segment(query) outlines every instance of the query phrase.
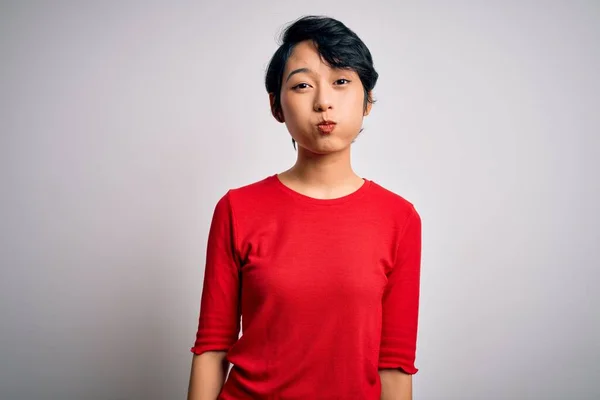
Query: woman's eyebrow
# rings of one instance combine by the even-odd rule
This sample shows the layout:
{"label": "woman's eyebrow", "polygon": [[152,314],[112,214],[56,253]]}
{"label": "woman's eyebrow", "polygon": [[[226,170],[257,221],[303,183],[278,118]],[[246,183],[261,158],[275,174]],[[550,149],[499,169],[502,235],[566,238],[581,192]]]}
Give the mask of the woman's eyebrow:
{"label": "woman's eyebrow", "polygon": [[286,83],[294,74],[301,73],[313,73],[313,71],[308,68],[304,67],[302,68],[296,69],[290,72],[286,80]]}

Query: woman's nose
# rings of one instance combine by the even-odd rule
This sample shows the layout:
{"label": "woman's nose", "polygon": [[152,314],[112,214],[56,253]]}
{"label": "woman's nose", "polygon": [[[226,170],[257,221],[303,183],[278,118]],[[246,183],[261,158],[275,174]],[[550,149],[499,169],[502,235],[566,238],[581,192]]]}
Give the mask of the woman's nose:
{"label": "woman's nose", "polygon": [[316,98],[315,99],[314,110],[318,112],[322,112],[324,111],[332,108],[332,104],[331,95],[327,90],[320,89],[317,94]]}

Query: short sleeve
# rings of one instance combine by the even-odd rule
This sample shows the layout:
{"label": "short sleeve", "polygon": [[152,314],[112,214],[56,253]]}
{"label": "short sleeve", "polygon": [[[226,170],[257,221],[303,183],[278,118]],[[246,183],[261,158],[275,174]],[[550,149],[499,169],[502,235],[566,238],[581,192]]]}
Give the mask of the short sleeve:
{"label": "short sleeve", "polygon": [[195,354],[200,354],[207,351],[228,351],[237,340],[240,329],[240,304],[239,300],[240,278],[239,258],[237,256],[233,213],[229,191],[218,202],[214,210],[208,236],[205,267],[198,326],[195,343],[191,350]]}
{"label": "short sleeve", "polygon": [[415,366],[416,347],[419,305],[421,252],[421,218],[413,206],[405,222],[398,245],[394,264],[388,275],[388,279],[382,301],[382,331],[378,369],[400,369],[407,374],[415,374],[418,370]]}

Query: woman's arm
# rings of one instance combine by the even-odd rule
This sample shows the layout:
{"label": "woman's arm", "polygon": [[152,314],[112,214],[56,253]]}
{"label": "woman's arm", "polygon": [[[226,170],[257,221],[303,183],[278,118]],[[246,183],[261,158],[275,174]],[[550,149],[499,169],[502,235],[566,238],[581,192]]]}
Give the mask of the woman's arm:
{"label": "woman's arm", "polygon": [[187,400],[216,400],[223,386],[229,366],[229,364],[225,357],[226,352],[222,351],[207,351],[199,355],[193,355]]}
{"label": "woman's arm", "polygon": [[217,203],[214,209],[207,242],[206,259],[198,325],[194,346],[190,349],[194,354],[192,362],[188,394],[188,400],[216,400],[222,390],[230,364],[226,358],[227,351],[236,343],[240,332],[241,304],[239,296],[241,287],[241,275],[239,255],[236,244],[234,228],[233,213],[231,206],[231,191],[228,191]]}
{"label": "woman's arm", "polygon": [[408,374],[396,369],[381,369],[379,373],[381,380],[381,400],[412,400],[412,375]]}
{"label": "woman's arm", "polygon": [[383,304],[382,331],[378,369],[382,387],[381,400],[412,400],[412,375],[418,372],[415,363],[418,322],[420,283],[421,245],[421,219],[413,205],[403,225],[401,238],[396,250],[396,256],[393,269],[387,275],[388,279],[383,298]]}

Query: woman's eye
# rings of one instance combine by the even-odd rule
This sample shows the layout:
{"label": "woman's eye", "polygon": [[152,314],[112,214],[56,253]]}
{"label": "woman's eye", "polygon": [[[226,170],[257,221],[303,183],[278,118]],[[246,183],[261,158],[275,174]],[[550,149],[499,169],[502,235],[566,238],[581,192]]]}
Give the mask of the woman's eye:
{"label": "woman's eye", "polygon": [[304,89],[308,87],[308,84],[305,83],[301,83],[297,85],[292,88],[293,89]]}

